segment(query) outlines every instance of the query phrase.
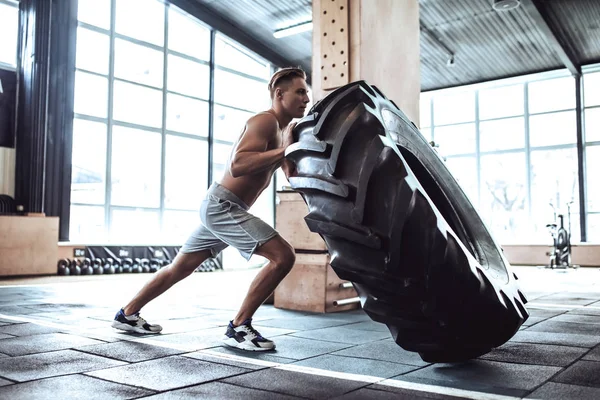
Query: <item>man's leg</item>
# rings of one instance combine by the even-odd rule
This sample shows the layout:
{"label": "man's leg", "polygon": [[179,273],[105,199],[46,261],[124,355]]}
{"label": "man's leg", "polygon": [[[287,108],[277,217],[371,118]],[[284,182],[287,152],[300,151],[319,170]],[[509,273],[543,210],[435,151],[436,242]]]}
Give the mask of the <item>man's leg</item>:
{"label": "man's leg", "polygon": [[271,294],[282,280],[291,270],[295,262],[295,253],[290,244],[278,235],[273,238],[259,247],[254,253],[269,259],[268,264],[262,268],[253,281],[244,300],[238,313],[232,323],[237,326],[253,316],[258,308]]}
{"label": "man's leg", "polygon": [[144,286],[124,308],[123,308],[125,315],[130,315],[135,313],[152,300],[159,296],[178,282],[193,273],[196,268],[204,261],[212,255],[209,249],[192,253],[178,253],[173,262],[168,266],[155,273],[150,281],[145,284]]}

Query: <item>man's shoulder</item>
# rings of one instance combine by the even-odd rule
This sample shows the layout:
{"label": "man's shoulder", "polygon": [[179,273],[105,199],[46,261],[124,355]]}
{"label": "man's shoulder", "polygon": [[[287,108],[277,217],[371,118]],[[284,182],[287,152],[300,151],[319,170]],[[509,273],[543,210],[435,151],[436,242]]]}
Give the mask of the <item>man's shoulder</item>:
{"label": "man's shoulder", "polygon": [[278,121],[275,115],[267,111],[259,112],[248,119],[247,124],[249,126],[251,126],[260,131],[266,133],[275,133],[278,131],[279,127]]}

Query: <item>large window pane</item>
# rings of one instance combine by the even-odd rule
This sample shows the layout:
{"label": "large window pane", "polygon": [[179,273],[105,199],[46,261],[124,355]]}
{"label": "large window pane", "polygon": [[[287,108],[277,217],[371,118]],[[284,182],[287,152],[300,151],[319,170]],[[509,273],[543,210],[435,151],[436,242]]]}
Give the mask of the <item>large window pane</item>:
{"label": "large window pane", "polygon": [[600,108],[585,109],[585,140],[588,142],[596,141],[600,141]]}
{"label": "large window pane", "polygon": [[169,39],[168,48],[175,51],[207,61],[210,59],[210,31],[196,20],[171,5],[169,8]]}
{"label": "large window pane", "polygon": [[215,56],[216,64],[225,67],[264,79],[269,79],[270,75],[270,66],[268,63],[259,61],[222,38],[218,37],[216,41]]}
{"label": "large window pane", "polygon": [[476,158],[472,156],[473,157],[451,157],[446,160],[447,167],[458,182],[471,201],[476,206],[478,203],[478,198],[477,169]]}
{"label": "large window pane", "polygon": [[168,67],[167,71],[168,77],[168,90],[208,100],[210,79],[208,65],[202,64],[173,55],[168,55]]}
{"label": "large window pane", "polygon": [[600,212],[600,179],[598,179],[598,171],[600,171],[600,146],[587,146],[586,151],[586,184],[587,206],[587,210],[591,212]]}
{"label": "large window pane", "polygon": [[564,77],[566,78],[551,79],[534,82],[529,83],[528,91],[529,103],[529,113],[535,113],[571,109],[575,108],[575,85],[573,77]]}
{"label": "large window pane", "polygon": [[241,133],[245,128],[246,121],[254,114],[222,106],[215,105],[214,112],[214,135],[215,139],[224,141],[235,142]]}
{"label": "large window pane", "polygon": [[531,152],[531,190],[532,220],[535,234],[542,239],[548,236],[547,224],[553,222],[553,207],[560,213],[567,214],[567,203],[572,202],[571,211],[577,214],[579,206],[577,167],[577,156],[576,149],[566,149]]}
{"label": "large window pane", "polygon": [[0,4],[0,63],[10,64],[8,65],[16,66],[17,51],[19,28],[19,12],[17,7],[4,4]]}
{"label": "large window pane", "polygon": [[153,0],[117,0],[116,5],[116,32],[136,39],[141,40],[157,45],[162,46],[164,42],[164,30],[165,8],[164,4],[159,1]]}
{"label": "large window pane", "polygon": [[484,152],[489,151],[513,149],[517,149],[524,148],[525,142],[525,130],[523,117],[512,118],[480,122],[480,150]]}
{"label": "large window pane", "polygon": [[268,109],[270,100],[266,82],[261,82],[256,80],[243,77],[239,75],[216,69],[215,72],[215,101],[222,104],[231,106],[251,111],[259,111]]}
{"label": "large window pane", "polygon": [[116,38],[115,43],[115,77],[156,87],[162,87],[163,83],[163,69],[164,59],[163,52],[152,49],[148,47],[138,45],[128,41]]}
{"label": "large window pane", "polygon": [[138,209],[133,210],[127,209],[113,209],[111,213],[111,228],[110,239],[112,243],[129,244],[149,244],[160,243],[160,223],[158,211]]}
{"label": "large window pane", "polygon": [[600,105],[600,72],[594,72],[596,73],[585,74],[583,78],[584,82],[584,105],[587,107],[591,106]]}
{"label": "large window pane", "polygon": [[113,116],[115,120],[154,127],[159,128],[162,126],[162,91],[156,90],[129,83],[118,81],[114,81],[114,99]]}
{"label": "large window pane", "polygon": [[485,155],[481,157],[481,197],[480,208],[482,216],[496,239],[501,243],[513,243],[519,240],[520,229],[529,222],[525,211],[526,193],[526,169],[524,152],[505,154]]}
{"label": "large window pane", "polygon": [[217,181],[221,179],[225,171],[226,167],[233,145],[231,144],[227,144],[213,143],[213,181]]}
{"label": "large window pane", "polygon": [[587,225],[587,241],[594,243],[600,243],[600,213],[595,213],[593,214],[588,214]]}
{"label": "large window pane", "polygon": [[108,80],[107,78],[94,75],[79,71],[76,71],[75,76],[74,107],[74,112],[78,114],[82,114],[104,118],[107,118],[108,100]]}
{"label": "large window pane", "polygon": [[108,75],[109,65],[109,36],[104,34],[80,27],[77,27],[77,34],[76,61],[76,67],[101,74]]}
{"label": "large window pane", "polygon": [[69,240],[73,243],[83,243],[87,244],[96,243],[102,243],[106,239],[105,220],[105,211],[103,206],[87,206],[71,205],[70,210],[69,235]]}
{"label": "large window pane", "polygon": [[465,124],[439,127],[435,127],[434,134],[434,142],[439,145],[439,153],[444,156],[476,153],[475,124],[470,124]]}
{"label": "large window pane", "polygon": [[111,0],[78,0],[78,20],[82,22],[108,30],[110,29]]}
{"label": "large window pane", "polygon": [[524,113],[524,92],[523,85],[513,85],[511,86],[506,86],[481,90],[479,93],[479,119],[487,119],[521,115]]}
{"label": "large window pane", "polygon": [[181,246],[197,226],[201,223],[198,211],[187,211],[165,210],[163,218],[163,227],[162,234],[163,240],[161,244],[177,246]]}
{"label": "large window pane", "polygon": [[434,97],[434,125],[440,125],[451,124],[463,122],[475,121],[475,97],[473,91],[467,91],[463,92],[454,92]]}
{"label": "large window pane", "polygon": [[161,150],[161,134],[117,126],[113,126],[111,182],[112,187],[111,194],[111,204],[116,205],[142,207],[159,207],[160,203]]}
{"label": "large window pane", "polygon": [[106,170],[106,143],[107,127],[105,123],[92,122],[75,118],[73,128],[72,172],[71,203],[101,204],[105,204]]}
{"label": "large window pane", "polygon": [[572,144],[576,143],[576,120],[574,111],[538,115],[530,116],[529,128],[530,130],[530,145],[534,147],[539,146],[545,146],[567,144]]}
{"label": "large window pane", "polygon": [[208,136],[208,103],[204,101],[189,98],[173,94],[168,94],[167,101],[167,129],[169,130],[201,136]]}
{"label": "large window pane", "polygon": [[420,117],[419,126],[424,128],[425,127],[431,127],[431,95],[421,93],[420,98]]}
{"label": "large window pane", "polygon": [[198,210],[207,188],[208,149],[207,141],[179,137],[167,134],[166,149],[165,194],[165,207],[173,209]]}
{"label": "large window pane", "polygon": [[428,142],[431,142],[432,140],[431,128],[422,128],[421,127],[420,132],[423,136]]}

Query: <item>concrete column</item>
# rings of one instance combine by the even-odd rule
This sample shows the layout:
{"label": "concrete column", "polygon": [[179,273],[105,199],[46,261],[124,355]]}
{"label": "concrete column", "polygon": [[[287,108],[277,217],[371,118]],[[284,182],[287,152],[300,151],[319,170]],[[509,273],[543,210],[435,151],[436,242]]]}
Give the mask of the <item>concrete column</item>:
{"label": "concrete column", "polygon": [[353,81],[364,80],[368,83],[376,86],[402,110],[419,127],[420,61],[419,34],[419,7],[418,0],[313,0],[313,62],[312,85],[314,101],[317,101],[336,88]]}

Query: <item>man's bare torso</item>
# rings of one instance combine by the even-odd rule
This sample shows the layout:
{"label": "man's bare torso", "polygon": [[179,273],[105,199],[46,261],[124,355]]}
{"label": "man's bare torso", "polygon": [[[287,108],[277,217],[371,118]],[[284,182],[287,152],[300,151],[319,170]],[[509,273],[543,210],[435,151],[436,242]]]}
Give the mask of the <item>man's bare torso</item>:
{"label": "man's bare torso", "polygon": [[[228,159],[224,175],[219,183],[237,196],[249,206],[252,206],[261,193],[269,186],[273,174],[280,165],[276,164],[265,170],[254,174],[241,176],[234,178],[230,172],[231,159],[235,152],[238,145],[243,139],[247,129],[245,126],[244,129],[236,142],[233,146],[232,151]],[[274,139],[268,143],[266,150],[270,150],[282,147],[282,131],[278,128],[277,134]],[[263,112],[259,114],[273,114],[269,112]]]}

